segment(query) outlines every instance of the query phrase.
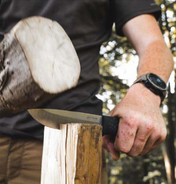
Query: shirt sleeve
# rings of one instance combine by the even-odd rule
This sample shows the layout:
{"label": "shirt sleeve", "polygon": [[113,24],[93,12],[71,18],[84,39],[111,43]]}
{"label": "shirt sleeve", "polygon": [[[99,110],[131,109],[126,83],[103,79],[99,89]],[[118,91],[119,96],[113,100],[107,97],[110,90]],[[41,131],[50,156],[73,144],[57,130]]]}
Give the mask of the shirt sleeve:
{"label": "shirt sleeve", "polygon": [[112,13],[116,28],[116,33],[121,36],[123,36],[122,29],[123,26],[126,22],[135,17],[144,14],[153,14],[157,20],[159,19],[161,15],[161,11],[160,7],[156,4],[154,0],[111,0]]}

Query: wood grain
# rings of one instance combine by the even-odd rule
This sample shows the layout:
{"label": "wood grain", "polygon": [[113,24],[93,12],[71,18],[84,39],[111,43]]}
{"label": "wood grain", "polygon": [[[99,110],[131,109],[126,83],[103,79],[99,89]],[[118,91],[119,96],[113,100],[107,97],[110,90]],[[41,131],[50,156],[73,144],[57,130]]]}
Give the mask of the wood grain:
{"label": "wood grain", "polygon": [[101,130],[102,132],[101,126],[96,125],[74,124],[68,124],[66,125],[61,125],[61,129],[57,130],[46,127],[45,126],[44,142],[42,167],[42,171],[41,184],[76,184],[101,184],[101,176],[102,154],[102,135]]}
{"label": "wood grain", "polygon": [[18,22],[10,32],[6,34],[3,40],[0,44],[0,117],[19,112],[30,108],[37,107],[53,97],[53,96],[71,88],[77,85],[80,73],[80,64],[75,50],[69,38],[61,26],[56,22],[46,18],[40,17],[31,17]]}

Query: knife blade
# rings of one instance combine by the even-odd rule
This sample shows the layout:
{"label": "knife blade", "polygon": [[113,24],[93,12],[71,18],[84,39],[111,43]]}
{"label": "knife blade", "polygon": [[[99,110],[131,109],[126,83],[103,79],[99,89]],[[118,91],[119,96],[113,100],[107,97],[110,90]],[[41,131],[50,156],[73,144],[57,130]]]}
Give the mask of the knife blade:
{"label": "knife blade", "polygon": [[97,124],[102,126],[102,135],[110,135],[113,137],[115,137],[117,133],[118,129],[119,119],[118,117],[113,117],[101,115],[97,115],[79,112],[70,111],[53,109],[29,109],[28,111],[31,116],[37,121],[43,125],[51,128],[58,129],[60,128],[60,124],[74,123]]}

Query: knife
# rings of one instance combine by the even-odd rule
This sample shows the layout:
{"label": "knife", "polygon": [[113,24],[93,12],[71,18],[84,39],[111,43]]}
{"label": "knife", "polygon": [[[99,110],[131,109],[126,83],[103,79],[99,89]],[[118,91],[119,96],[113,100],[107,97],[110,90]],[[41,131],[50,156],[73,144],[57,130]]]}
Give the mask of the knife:
{"label": "knife", "polygon": [[52,109],[29,109],[28,111],[33,118],[40,123],[45,126],[47,126],[51,128],[60,129],[60,124],[75,123],[94,124],[101,125],[102,127],[102,135],[110,135],[115,138],[116,134],[117,134],[119,121],[119,117],[113,117],[101,115],[97,115],[85,113],[71,111]]}

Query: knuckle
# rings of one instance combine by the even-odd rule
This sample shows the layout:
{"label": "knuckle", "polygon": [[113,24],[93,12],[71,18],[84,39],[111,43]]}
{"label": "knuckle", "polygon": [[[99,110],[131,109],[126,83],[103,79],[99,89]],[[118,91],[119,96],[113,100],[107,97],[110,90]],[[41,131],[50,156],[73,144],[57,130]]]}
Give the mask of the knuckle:
{"label": "knuckle", "polygon": [[154,124],[152,122],[148,122],[150,123],[147,123],[146,130],[147,128],[147,132],[149,132],[153,130],[154,128]]}
{"label": "knuckle", "polygon": [[138,137],[138,139],[139,143],[141,143],[145,142],[146,138],[145,134],[144,136],[142,136]]}
{"label": "knuckle", "polygon": [[125,120],[125,124],[130,128],[133,128],[134,126],[134,122],[132,121],[127,120],[126,122]]}
{"label": "knuckle", "polygon": [[140,119],[136,116],[138,115],[133,114],[131,115],[130,113],[129,115],[125,117],[125,122],[124,123],[130,128],[131,128],[135,127],[139,120]]}
{"label": "knuckle", "polygon": [[138,122],[138,120],[133,120],[135,119],[131,120],[127,119],[125,122],[125,124],[127,127],[128,128],[132,130],[133,129],[137,126]]}

